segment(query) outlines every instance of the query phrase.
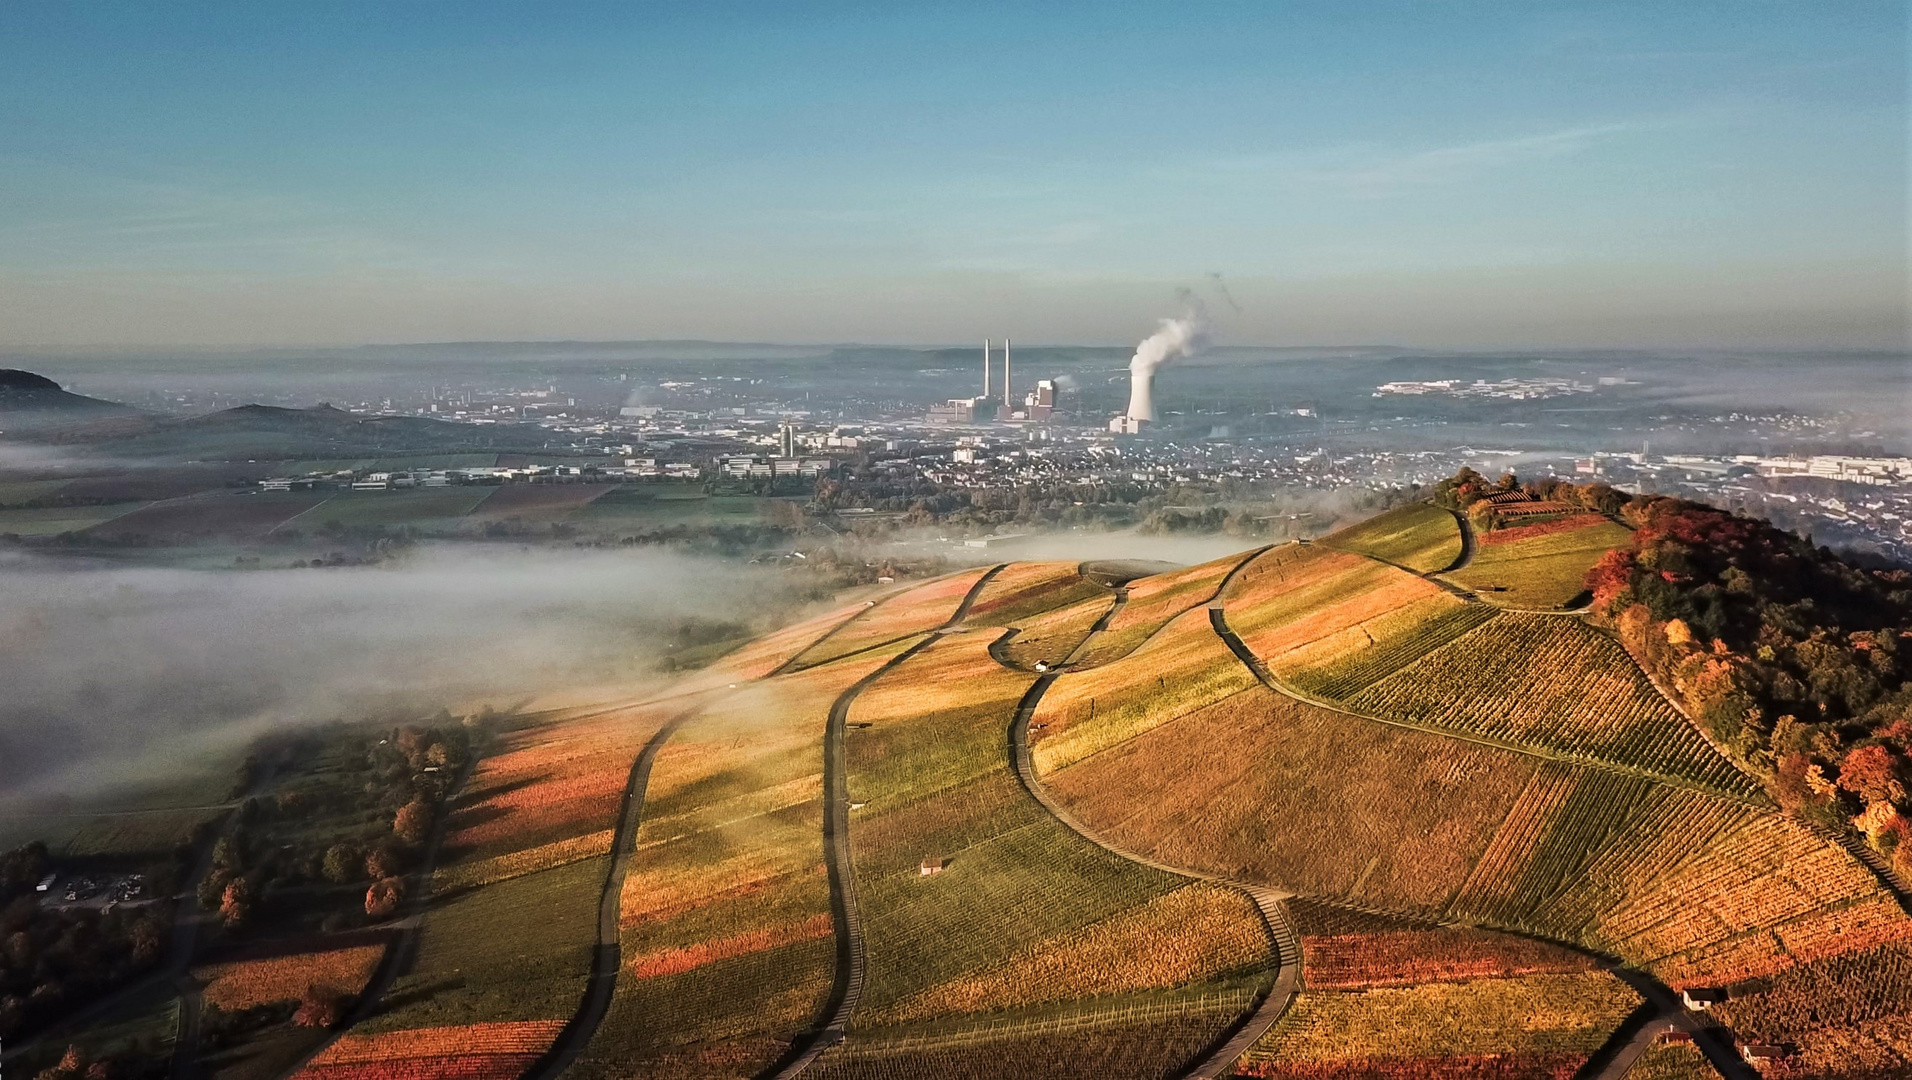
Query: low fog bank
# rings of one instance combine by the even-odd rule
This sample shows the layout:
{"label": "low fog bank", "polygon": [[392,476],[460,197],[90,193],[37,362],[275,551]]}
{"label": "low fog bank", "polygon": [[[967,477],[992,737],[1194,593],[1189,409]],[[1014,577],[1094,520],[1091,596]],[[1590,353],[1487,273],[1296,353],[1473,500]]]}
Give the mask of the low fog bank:
{"label": "low fog bank", "polygon": [[978,551],[973,562],[981,564],[1012,560],[1126,560],[1159,561],[1188,566],[1257,547],[1267,541],[1219,534],[1176,536],[1146,536],[1126,531],[1117,533],[1040,533],[988,553]]}
{"label": "low fog bank", "polygon": [[161,779],[186,761],[201,760],[270,725],[349,717],[426,715],[444,706],[489,701],[501,707],[537,695],[591,684],[646,689],[687,621],[750,621],[770,604],[789,602],[781,583],[769,572],[667,552],[457,551],[435,549],[377,567],[231,572],[115,567],[0,553],[0,799],[54,794],[83,796],[114,785]]}

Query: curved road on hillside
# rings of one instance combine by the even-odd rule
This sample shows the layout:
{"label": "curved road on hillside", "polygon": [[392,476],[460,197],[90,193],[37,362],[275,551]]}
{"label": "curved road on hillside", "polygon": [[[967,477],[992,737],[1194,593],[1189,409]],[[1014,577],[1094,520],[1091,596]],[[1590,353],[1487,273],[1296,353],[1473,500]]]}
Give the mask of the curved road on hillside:
{"label": "curved road on hillside", "polygon": [[545,1053],[526,1071],[521,1080],[551,1080],[567,1069],[587,1046],[600,1027],[612,1003],[621,964],[620,918],[623,886],[641,819],[649,776],[658,753],[679,728],[697,713],[696,707],[673,717],[647,741],[632,767],[620,805],[612,842],[612,859],[600,897],[598,931],[587,988],[576,1012]]}
{"label": "curved road on hillside", "polygon": [[[1731,1038],[1719,1028],[1706,1025],[1683,1008],[1676,992],[1651,976],[1598,956],[1569,943],[1497,928],[1498,932],[1564,947],[1594,958],[1602,967],[1632,987],[1652,1011],[1646,1026],[1663,1028],[1670,1024],[1693,1035],[1694,1041],[1725,1080],[1758,1080],[1758,1074],[1736,1054]],[[1211,626],[1241,663],[1267,688],[1299,702],[1357,718],[1389,723],[1384,718],[1368,717],[1298,694],[1276,679],[1227,624],[1220,592],[1209,607]],[[1642,1036],[1628,1025],[1613,1034],[1614,1040],[1595,1054],[1578,1075],[1583,1080],[1621,1080],[1632,1063],[1646,1047]],[[1441,730],[1435,733],[1466,739]],[[1594,763],[1562,758],[1588,766]]]}
{"label": "curved road on hillside", "polygon": [[841,1042],[861,996],[866,958],[863,931],[855,894],[852,855],[849,842],[849,811],[844,744],[849,710],[864,690],[961,624],[981,592],[1008,564],[996,564],[972,585],[952,615],[917,642],[840,693],[831,706],[824,742],[824,840],[834,928],[836,960],[832,989],[819,1024],[797,1038],[768,1075],[780,1080],[796,1077],[830,1047]]}
{"label": "curved road on hillside", "polygon": [[[1028,738],[1030,720],[1050,686],[1107,626],[1127,600],[1127,587],[1118,587],[1114,602],[1058,670],[1041,675],[1024,694],[1009,724],[1008,739],[1012,767],[1021,786],[1058,821],[1090,842],[1126,860],[1184,878],[1229,886],[1248,895],[1260,914],[1268,943],[1276,961],[1276,977],[1250,1012],[1230,1029],[1226,1037],[1178,1076],[1198,1080],[1210,1080],[1226,1075],[1236,1061],[1269,1031],[1293,1001],[1298,984],[1301,958],[1298,938],[1281,903],[1291,894],[1268,887],[1172,866],[1118,846],[1087,827],[1052,798],[1035,773]],[[1218,585],[1208,602],[1214,603],[1253,558],[1253,554],[1239,562]]]}
{"label": "curved road on hillside", "polygon": [[412,876],[418,883],[403,903],[401,915],[385,925],[397,933],[348,1012],[327,1034],[326,1038],[276,1075],[282,1080],[295,1076],[354,1026],[375,1014],[383,998],[409,963],[422,930],[425,909],[430,900],[432,881],[450,818],[450,802],[464,789],[481,755],[474,748],[445,797],[444,811],[440,813],[427,840],[425,858]]}

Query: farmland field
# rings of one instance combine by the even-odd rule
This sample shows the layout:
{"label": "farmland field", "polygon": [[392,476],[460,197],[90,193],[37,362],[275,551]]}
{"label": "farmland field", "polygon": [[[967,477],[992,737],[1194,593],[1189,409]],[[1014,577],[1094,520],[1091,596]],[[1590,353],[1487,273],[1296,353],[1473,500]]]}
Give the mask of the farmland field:
{"label": "farmland field", "polygon": [[1462,538],[1459,525],[1453,513],[1425,502],[1417,502],[1391,510],[1321,539],[1323,545],[1373,557],[1422,574],[1433,573],[1452,565],[1462,554]]}
{"label": "farmland field", "polygon": [[1691,1043],[1656,1042],[1645,1051],[1626,1072],[1624,1080],[1719,1080],[1719,1074],[1707,1060],[1703,1052]]}
{"label": "farmland field", "polygon": [[1614,976],[1602,970],[1443,982],[1345,992],[1305,990],[1271,1033],[1247,1054],[1238,1072],[1249,1077],[1324,1079],[1329,1076],[1569,1078],[1639,1003],[1638,995]]}
{"label": "farmland field", "polygon": [[610,484],[546,484],[512,483],[495,488],[468,513],[474,519],[494,519],[521,518],[540,520],[554,520],[579,509],[618,487]]}
{"label": "farmland field", "polygon": [[1585,575],[1606,551],[1629,544],[1632,531],[1597,514],[1578,514],[1557,521],[1494,531],[1481,536],[1471,564],[1444,577],[1497,605],[1535,610],[1563,608],[1586,592]]}
{"label": "farmland field", "polygon": [[832,1080],[913,1080],[930,1076],[945,1080],[1000,1080],[1005,1077],[1043,1078],[1047,1080],[1151,1080],[1175,1076],[1191,1062],[1192,1050],[1212,1043],[1237,1016],[1243,999],[1203,1002],[1198,1000],[1174,1009],[1122,1008],[1114,1002],[1103,1013],[1021,1022],[1006,1019],[940,1034],[926,1034],[867,1045],[846,1045],[823,1056],[805,1075]]}
{"label": "farmland field", "polygon": [[1231,571],[1248,558],[1249,554],[1237,554],[1186,568],[1136,579],[1126,585],[1127,601],[1111,620],[1104,633],[1091,644],[1081,661],[1083,666],[1099,665],[1126,655],[1170,621],[1187,610],[1205,603]]}
{"label": "farmland field", "polygon": [[1198,608],[1177,616],[1142,648],[1100,667],[1065,675],[1048,690],[1031,721],[1032,759],[1039,774],[1061,769],[1159,725],[1255,685],[1255,679],[1212,630],[1207,610]]}
{"label": "farmland field", "polygon": [[1277,677],[1305,686],[1357,686],[1484,621],[1487,612],[1420,577],[1384,563],[1315,545],[1274,548],[1247,566],[1224,598],[1229,626]]}
{"label": "farmland field", "polygon": [[1506,612],[1347,699],[1356,710],[1432,726],[1473,733],[1570,756],[1612,762],[1742,796],[1752,796],[1758,786],[1709,746],[1701,735],[1663,699],[1617,643],[1573,619]]}
{"label": "farmland field", "polygon": [[686,680],[690,685],[712,685],[722,682],[763,678],[794,659],[811,646],[863,612],[867,604],[861,602],[831,610],[765,635],[722,657],[698,674]]}
{"label": "farmland field", "polygon": [[332,494],[326,501],[301,517],[297,527],[307,531],[335,524],[345,527],[439,523],[462,517],[490,495],[493,489],[474,486],[366,492],[343,491]]}
{"label": "farmland field", "polygon": [[[1046,813],[1015,779],[1006,750],[1005,729],[1031,679],[994,664],[981,635],[952,635],[935,643],[881,678],[855,702],[849,744],[849,791],[859,804],[850,834],[867,949],[865,984],[848,1043],[823,1057],[822,1066],[969,1014],[1035,1010],[1047,1016],[1072,1002],[1089,1003],[1118,995],[1146,1002],[1150,991],[1224,990],[1255,982],[1269,961],[1259,914],[1245,895],[1135,865],[1088,842]],[[941,872],[926,876],[918,871],[925,858],[942,860]],[[1185,1044],[1180,1055],[1192,1058],[1200,1044]]]}
{"label": "farmland field", "polygon": [[324,501],[327,495],[310,492],[261,492],[239,495],[216,493],[153,504],[114,518],[88,530],[89,535],[103,537],[201,538],[257,539],[266,535],[277,527]]}
{"label": "farmland field", "polygon": [[1004,626],[1017,625],[1042,613],[1078,602],[1106,598],[1109,591],[1080,575],[1077,562],[1025,562],[1011,564],[990,580],[978,595],[966,619],[973,626]]}
{"label": "farmland field", "polygon": [[620,904],[622,967],[609,1015],[569,1076],[596,1077],[640,1072],[689,1077],[742,1077],[757,1074],[815,1016],[831,986],[834,944],[822,843],[822,737],[834,697],[910,646],[908,639],[847,659],[754,683],[714,700],[673,735],[652,766],[640,828]]}
{"label": "farmland field", "polygon": [[381,943],[290,954],[211,965],[196,970],[194,974],[205,983],[204,995],[206,1003],[230,1011],[300,998],[312,985],[326,986],[353,995],[362,988],[386,949]]}
{"label": "farmland field", "polygon": [[1840,1076],[1886,1076],[1912,1068],[1912,936],[1891,943],[1811,963],[1769,976],[1733,985],[1731,999],[1715,1008],[1717,1016],[1751,1041],[1797,1045],[1804,1071]]}
{"label": "farmland field", "polygon": [[1282,697],[1257,686],[1187,714],[1053,773],[1046,781],[1053,795],[1086,824],[1124,846],[1171,865],[1286,887],[1314,896],[1431,915],[1441,911],[1512,806],[1537,762],[1522,755],[1341,716]]}
{"label": "farmland field", "polygon": [[364,1034],[487,1023],[568,1019],[577,1007],[589,969],[599,900],[607,862],[601,857],[530,874],[460,893],[434,905],[427,917],[414,963],[385,997],[382,1010],[353,1030]]}
{"label": "farmland field", "polygon": [[536,716],[497,736],[450,808],[436,881],[444,886],[427,910],[414,959],[373,1017],[353,1030],[364,1034],[474,1024],[566,1019],[577,1009],[595,944],[599,898],[609,865],[610,830],[634,761],[645,742],[674,714],[664,704],[621,709],[568,722]]}
{"label": "farmland field", "polygon": [[24,537],[54,536],[66,532],[76,532],[104,524],[140,508],[145,504],[128,502],[116,504],[35,508],[0,509],[0,535],[14,534]]}
{"label": "farmland field", "polygon": [[1053,667],[1075,652],[1089,634],[1093,625],[1107,613],[1112,600],[1106,596],[1093,596],[1025,619],[1017,624],[1017,632],[996,648],[1004,662],[1025,670],[1033,670],[1037,662]]}
{"label": "farmland field", "polygon": [[943,623],[955,613],[967,593],[990,572],[987,568],[973,568],[928,581],[890,595],[858,614],[830,639],[799,655],[796,662],[798,666],[813,666],[874,646],[933,629]]}

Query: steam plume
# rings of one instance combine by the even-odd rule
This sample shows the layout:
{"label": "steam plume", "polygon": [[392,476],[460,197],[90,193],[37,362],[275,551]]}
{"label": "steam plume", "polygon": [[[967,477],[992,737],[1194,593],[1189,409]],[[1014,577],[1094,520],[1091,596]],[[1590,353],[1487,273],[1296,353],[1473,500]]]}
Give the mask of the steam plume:
{"label": "steam plume", "polygon": [[1156,420],[1152,397],[1152,378],[1156,371],[1176,360],[1194,355],[1207,346],[1209,324],[1205,310],[1193,295],[1184,291],[1182,295],[1186,308],[1183,317],[1160,320],[1158,330],[1139,344],[1130,362],[1131,380],[1131,399],[1127,413],[1130,418],[1152,422]]}

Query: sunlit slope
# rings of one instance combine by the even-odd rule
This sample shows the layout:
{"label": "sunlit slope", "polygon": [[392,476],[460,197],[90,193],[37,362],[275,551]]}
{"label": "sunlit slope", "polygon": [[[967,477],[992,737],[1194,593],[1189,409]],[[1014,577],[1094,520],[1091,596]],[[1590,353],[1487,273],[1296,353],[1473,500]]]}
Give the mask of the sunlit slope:
{"label": "sunlit slope", "polygon": [[[955,1047],[994,1076],[1156,1076],[1191,1059],[1247,1008],[1269,962],[1268,947],[1258,914],[1245,895],[1139,866],[1091,844],[1052,818],[1016,781],[1005,747],[1008,725],[1033,678],[992,660],[987,630],[945,637],[878,678],[851,707],[847,758],[856,889],[867,945],[865,983],[844,1044],[825,1053],[814,1068],[822,1076],[937,1076]],[[1051,1059],[1044,1036],[1076,1047],[1074,1058]],[[1120,1059],[1088,1051],[1095,1046],[1130,1048]],[[934,875],[921,873],[926,859],[943,865]]]}
{"label": "sunlit slope", "polygon": [[[1126,661],[1062,674],[1037,717],[1037,758],[1049,790],[1093,831],[1166,864],[1275,885],[1334,903],[1527,934],[1617,957],[1676,986],[1733,985],[1747,1036],[1791,1039],[1815,1066],[1800,1075],[1867,1076],[1910,1046],[1902,988],[1912,929],[1901,901],[1845,848],[1779,813],[1663,700],[1619,646],[1575,617],[1497,612],[1392,566],[1311,545],[1290,545],[1264,553],[1228,585],[1216,624],[1194,611]],[[1231,629],[1274,684],[1231,679],[1213,642]],[[1265,1043],[1255,1066],[1270,1075],[1318,1075],[1319,1067]],[[1359,1023],[1331,1010],[1354,1003],[1315,999],[1296,1009],[1316,1032]],[[1802,1001],[1845,971],[1864,980],[1817,1013]],[[1346,656],[1320,646],[1338,635],[1352,643]],[[1284,1020],[1291,1051],[1302,1028]],[[1415,1008],[1460,1009],[1429,998]]]}
{"label": "sunlit slope", "polygon": [[748,1078],[781,1055],[797,1032],[812,1022],[832,984],[833,942],[828,885],[823,870],[823,734],[833,699],[918,639],[905,639],[843,660],[756,683],[714,699],[672,735],[653,763],[637,844],[619,902],[621,967],[610,1012],[569,1076],[643,1075]]}
{"label": "sunlit slope", "polygon": [[1241,665],[1211,629],[1207,610],[1198,607],[1174,618],[1142,646],[1119,660],[1061,679],[1052,686],[1036,710],[1031,725],[1032,758],[1038,772],[1046,774],[1125,741],[1175,718],[1255,685],[1254,675]]}
{"label": "sunlit slope", "polygon": [[589,975],[599,901],[611,853],[615,813],[642,745],[674,715],[667,705],[630,707],[581,719],[538,716],[496,738],[451,806],[432,897],[413,958],[374,1014],[318,1057],[303,1075],[343,1079],[406,1070],[512,1078],[548,1047],[578,1007]]}
{"label": "sunlit slope", "polygon": [[790,666],[797,669],[816,665],[935,628],[953,615],[971,589],[990,572],[990,568],[979,567],[958,572],[890,594],[880,599],[866,602],[865,608],[828,635],[795,656]]}
{"label": "sunlit slope", "polygon": [[1345,699],[1355,711],[1487,736],[1572,757],[1612,762],[1748,798],[1757,794],[1758,785],[1722,756],[1659,694],[1616,641],[1575,619],[1506,612]]}
{"label": "sunlit slope", "polygon": [[1291,545],[1270,550],[1247,565],[1221,599],[1226,622],[1275,679],[1301,693],[1379,718],[1452,731],[1550,755],[1635,769],[1732,795],[1752,797],[1758,786],[1716,751],[1653,687],[1616,642],[1574,618],[1505,612],[1458,597],[1423,578],[1372,560],[1311,546]]}
{"label": "sunlit slope", "polygon": [[994,574],[977,594],[964,620],[970,627],[994,627],[1019,625],[1034,616],[1081,601],[1107,600],[1108,590],[1082,576],[1078,562],[1052,562],[1011,563]]}
{"label": "sunlit slope", "polygon": [[1305,686],[1378,671],[1376,664],[1393,665],[1465,632],[1491,616],[1491,610],[1468,601],[1421,577],[1369,558],[1316,545],[1291,544],[1273,548],[1255,558],[1232,580],[1221,598],[1231,628],[1276,676]]}
{"label": "sunlit slope", "polygon": [[1239,553],[1183,569],[1153,575],[1128,582],[1123,588],[1123,603],[1112,616],[1104,632],[1095,639],[1078,659],[1078,666],[1102,664],[1127,655],[1179,614],[1207,603],[1229,574],[1254,554]]}
{"label": "sunlit slope", "polygon": [[1581,513],[1546,522],[1493,530],[1478,536],[1474,556],[1466,566],[1442,576],[1494,605],[1533,610],[1559,609],[1586,595],[1585,574],[1607,551],[1629,543],[1632,531],[1599,514]]}
{"label": "sunlit slope", "polygon": [[1604,1042],[1641,999],[1584,953],[1508,935],[1392,919],[1304,901],[1288,905],[1301,936],[1308,985],[1291,1010],[1240,1064],[1240,1076],[1312,1079],[1329,1076],[1442,1077],[1498,1076],[1568,1080]]}
{"label": "sunlit slope", "polygon": [[1458,520],[1453,513],[1425,502],[1417,502],[1388,511],[1323,538],[1321,544],[1388,562],[1420,574],[1440,571],[1454,564],[1462,555],[1463,541]]}

